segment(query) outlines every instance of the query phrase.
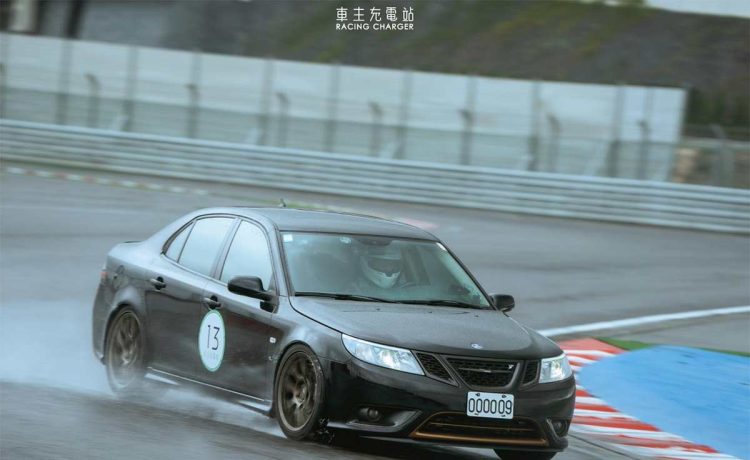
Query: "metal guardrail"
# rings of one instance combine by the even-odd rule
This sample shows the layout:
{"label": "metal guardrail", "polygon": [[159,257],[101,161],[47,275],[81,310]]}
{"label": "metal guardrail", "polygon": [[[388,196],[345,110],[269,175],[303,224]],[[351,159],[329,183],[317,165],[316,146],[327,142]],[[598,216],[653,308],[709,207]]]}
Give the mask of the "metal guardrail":
{"label": "metal guardrail", "polygon": [[371,198],[539,215],[643,224],[750,234],[750,191],[734,189],[658,182],[565,175],[373,158],[258,146],[34,123],[2,119],[0,123],[0,153],[3,159],[132,173],[183,178]]}

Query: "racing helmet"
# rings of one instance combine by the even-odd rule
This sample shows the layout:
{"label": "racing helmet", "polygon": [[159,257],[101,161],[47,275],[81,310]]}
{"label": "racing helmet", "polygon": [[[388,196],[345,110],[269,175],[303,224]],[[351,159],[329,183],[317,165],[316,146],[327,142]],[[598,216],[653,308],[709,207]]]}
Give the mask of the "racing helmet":
{"label": "racing helmet", "polygon": [[361,269],[366,278],[374,284],[382,288],[389,288],[394,286],[401,273],[402,267],[402,258],[401,249],[392,243],[384,246],[370,246],[361,255],[360,261]]}

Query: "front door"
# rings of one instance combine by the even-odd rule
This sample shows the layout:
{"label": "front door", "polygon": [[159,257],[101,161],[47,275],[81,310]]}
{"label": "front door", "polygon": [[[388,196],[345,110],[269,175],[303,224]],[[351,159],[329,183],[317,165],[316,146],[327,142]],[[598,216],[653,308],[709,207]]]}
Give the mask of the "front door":
{"label": "front door", "polygon": [[[263,399],[270,399],[270,395],[266,394],[266,382],[269,377],[270,367],[268,357],[269,323],[273,314],[260,309],[260,300],[228,292],[227,283],[236,276],[258,276],[263,282],[263,288],[274,289],[272,262],[267,238],[263,230],[255,224],[242,220],[229,246],[222,265],[217,270],[217,279],[210,280],[206,285],[204,293],[205,304],[201,346],[207,348],[202,352],[205,358],[201,380],[248,395]],[[224,327],[223,333],[215,329]]]}

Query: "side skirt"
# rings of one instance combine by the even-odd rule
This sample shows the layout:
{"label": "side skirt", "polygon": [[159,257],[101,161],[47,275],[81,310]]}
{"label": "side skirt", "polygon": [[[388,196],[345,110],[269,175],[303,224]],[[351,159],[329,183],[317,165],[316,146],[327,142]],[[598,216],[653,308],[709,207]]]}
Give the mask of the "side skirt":
{"label": "side skirt", "polygon": [[267,416],[272,416],[272,401],[259,398],[192,379],[150,367],[148,367],[145,378],[153,382],[166,385],[190,387],[196,389],[201,392],[217,398],[238,404]]}

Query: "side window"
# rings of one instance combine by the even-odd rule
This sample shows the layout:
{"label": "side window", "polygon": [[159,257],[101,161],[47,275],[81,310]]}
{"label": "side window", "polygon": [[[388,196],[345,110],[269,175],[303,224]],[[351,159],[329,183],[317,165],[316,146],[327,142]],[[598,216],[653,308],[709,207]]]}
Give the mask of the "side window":
{"label": "side window", "polygon": [[196,271],[205,275],[209,275],[213,264],[224,240],[226,233],[233,222],[234,218],[224,217],[217,218],[205,218],[196,221],[188,237],[181,254],[178,263],[188,268]]}
{"label": "side window", "polygon": [[225,282],[236,276],[257,276],[262,280],[264,289],[268,289],[272,278],[272,264],[267,241],[263,231],[253,224],[243,221],[239,227],[229,249],[222,271],[220,279]]}
{"label": "side window", "polygon": [[183,247],[192,227],[192,225],[190,225],[185,228],[174,238],[172,240],[165,254],[169,258],[177,262]]}

